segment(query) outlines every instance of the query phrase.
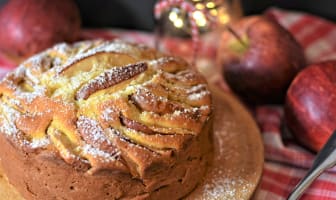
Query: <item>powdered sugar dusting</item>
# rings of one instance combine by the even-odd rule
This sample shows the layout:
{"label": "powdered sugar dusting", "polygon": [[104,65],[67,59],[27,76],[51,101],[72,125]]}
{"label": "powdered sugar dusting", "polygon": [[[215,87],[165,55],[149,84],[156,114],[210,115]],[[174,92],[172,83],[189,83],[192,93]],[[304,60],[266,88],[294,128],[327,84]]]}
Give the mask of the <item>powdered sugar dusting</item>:
{"label": "powdered sugar dusting", "polygon": [[199,84],[194,86],[193,86],[189,89],[187,91],[188,95],[189,94],[200,91],[201,90],[205,90],[207,88],[206,84]]}
{"label": "powdered sugar dusting", "polygon": [[130,44],[129,44],[115,40],[113,43],[109,42],[104,42],[97,46],[79,54],[77,54],[74,56],[70,57],[64,65],[60,67],[57,71],[59,73],[65,69],[69,66],[87,57],[93,56],[94,55],[98,53],[104,52],[109,53],[109,52],[122,53],[128,53],[132,55],[134,55],[135,52],[140,51],[136,48],[135,48]]}
{"label": "powdered sugar dusting", "polygon": [[29,144],[30,147],[34,149],[35,148],[41,148],[46,146],[50,144],[50,139],[47,137],[43,137],[45,138],[37,139],[33,139]]}
{"label": "powdered sugar dusting", "polygon": [[120,152],[119,151],[114,154],[111,154],[103,151],[88,144],[87,144],[82,147],[82,150],[84,154],[88,154],[94,157],[99,159],[104,162],[110,162],[114,161],[120,156]]}
{"label": "powdered sugar dusting", "polygon": [[36,85],[38,86],[34,86],[34,91],[32,92],[25,92],[18,90],[17,90],[15,95],[19,97],[21,99],[25,100],[28,104],[32,103],[35,98],[45,95],[46,91],[46,88],[42,86],[40,86]]}
{"label": "powdered sugar dusting", "polygon": [[[214,151],[213,164],[208,173],[205,183],[202,187],[202,200],[219,200],[224,198],[229,199],[247,199],[249,196],[255,185],[250,183],[246,178],[246,173],[244,168],[237,167],[238,163],[234,164],[241,156],[241,150],[240,143],[230,143],[227,141],[233,141],[237,140],[237,134],[226,130],[230,130],[234,129],[237,124],[231,123],[230,120],[222,120],[222,125],[215,122],[214,133],[216,139],[214,142]],[[233,170],[232,166],[236,166]],[[217,120],[219,116],[217,115]]]}
{"label": "powdered sugar dusting", "polygon": [[180,59],[176,57],[160,57],[160,58],[153,60],[149,61],[149,65],[155,70],[162,70],[168,72],[175,72],[178,70],[186,67],[186,63],[185,63]]}
{"label": "powdered sugar dusting", "polygon": [[149,65],[150,65],[155,68],[157,68],[163,64],[176,60],[176,58],[174,57],[163,57],[153,60],[149,61]]}
{"label": "powdered sugar dusting", "polygon": [[38,84],[39,83],[39,79],[34,75],[33,74],[31,69],[27,69],[26,72],[26,77],[31,80],[34,84]]}
{"label": "powdered sugar dusting", "polygon": [[103,110],[102,117],[105,121],[109,121],[112,120],[111,117],[112,114],[113,116],[113,113],[117,112],[111,108],[107,107],[109,108],[105,108],[107,109]]}
{"label": "powdered sugar dusting", "polygon": [[90,95],[96,91],[100,90],[105,89],[121,82],[129,79],[147,70],[147,64],[145,63],[135,63],[137,64],[132,64],[121,67],[115,67],[109,70],[107,70],[103,73],[97,77],[93,79],[86,84],[77,92],[76,97],[78,99],[85,99],[89,97]]}
{"label": "powdered sugar dusting", "polygon": [[92,53],[101,52],[101,51],[106,52],[111,52],[126,53],[130,53],[132,49],[133,51],[134,49],[134,47],[132,45],[115,40],[114,43],[106,43],[100,46],[99,46],[93,50],[92,49]]}
{"label": "powdered sugar dusting", "polygon": [[120,152],[117,148],[114,147],[112,143],[106,135],[105,132],[98,123],[98,122],[92,119],[82,116],[78,119],[77,123],[80,133],[86,143],[83,148],[83,153],[85,154],[83,155],[88,154],[92,156],[104,161],[105,162],[109,162],[114,160],[119,156]]}
{"label": "powdered sugar dusting", "polygon": [[[251,185],[246,180],[239,178],[241,177],[231,178],[222,178],[223,176],[222,171],[218,171],[218,176],[211,179],[210,183],[206,184],[203,191],[205,195],[204,196],[203,200],[219,200],[223,199],[223,196],[230,199],[244,199],[248,198],[244,195],[244,190],[246,194],[247,194],[250,189]],[[239,190],[236,189],[239,188]]]}
{"label": "powdered sugar dusting", "polygon": [[210,95],[210,92],[208,90],[204,90],[198,93],[194,93],[188,96],[188,99],[192,101],[195,100],[199,100],[205,97],[206,96]]}
{"label": "powdered sugar dusting", "polygon": [[20,65],[16,70],[10,73],[9,74],[9,75],[13,73],[15,78],[23,78],[25,74],[26,70],[26,68],[25,67]]}
{"label": "powdered sugar dusting", "polygon": [[61,43],[57,45],[55,45],[52,49],[54,50],[60,54],[67,55],[69,55],[73,49],[71,48],[70,47],[67,43]]}
{"label": "powdered sugar dusting", "polygon": [[[203,183],[199,186],[195,192],[187,199],[198,200],[214,200],[231,199],[244,200],[249,198],[253,189],[254,191],[255,184],[249,181],[249,176],[254,176],[255,171],[250,174],[244,171],[246,170],[238,164],[231,164],[237,162],[238,158],[241,158],[240,151],[231,146],[227,141],[231,140],[235,140],[238,138],[231,138],[236,133],[226,133],[222,132],[227,128],[223,128],[222,130],[218,130],[214,132],[215,137],[214,145],[213,160],[210,168],[209,168]],[[221,126],[225,127],[225,124],[221,124]],[[229,138],[224,137],[229,135]],[[215,125],[218,126],[219,124]]]}
{"label": "powdered sugar dusting", "polygon": [[183,115],[188,116],[198,114],[201,112],[199,111],[206,111],[210,110],[210,106],[207,105],[203,105],[199,107],[185,108],[182,110],[174,110],[173,115],[174,116],[181,116]]}
{"label": "powdered sugar dusting", "polygon": [[78,120],[77,121],[77,126],[80,130],[81,133],[85,140],[90,141],[91,145],[92,145],[95,147],[99,147],[100,144],[105,142],[109,145],[111,145],[111,143],[106,137],[103,130],[98,123],[98,122],[92,119],[88,118],[84,116],[80,116]]}
{"label": "powdered sugar dusting", "polygon": [[137,101],[142,102],[146,104],[155,105],[155,104],[166,103],[169,101],[167,97],[154,95],[152,91],[151,92],[148,88],[141,86],[140,86],[136,88],[136,91],[134,95],[136,97]]}
{"label": "powdered sugar dusting", "polygon": [[[52,63],[52,58],[48,56],[48,51],[44,52],[42,52],[31,57],[27,60],[23,62],[20,66],[28,70],[29,69],[34,69],[38,71],[40,71],[44,70],[49,69]],[[24,75],[27,75],[27,71],[26,74]],[[27,76],[30,77],[32,76]],[[28,73],[30,73],[29,71]]]}
{"label": "powdered sugar dusting", "polygon": [[0,132],[8,135],[15,136],[18,131],[18,130],[15,124],[16,119],[20,116],[20,113],[16,110],[9,106],[5,104],[1,103],[0,106],[1,111],[2,115],[0,117],[0,121],[2,122],[0,126]]}

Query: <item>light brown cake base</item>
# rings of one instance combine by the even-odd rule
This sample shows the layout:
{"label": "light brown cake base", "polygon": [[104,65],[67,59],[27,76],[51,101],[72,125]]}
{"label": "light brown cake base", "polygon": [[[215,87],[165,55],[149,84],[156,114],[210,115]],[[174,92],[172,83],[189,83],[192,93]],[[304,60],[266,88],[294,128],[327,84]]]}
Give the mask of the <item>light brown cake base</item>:
{"label": "light brown cake base", "polygon": [[[220,92],[216,89],[213,89],[213,93],[215,108],[214,131],[214,160],[212,166],[210,166],[202,184],[201,184],[185,199],[200,199],[204,200],[227,199],[249,199],[255,190],[261,177],[263,165],[263,147],[260,133],[253,119],[243,106],[231,95]],[[24,200],[16,190],[10,185],[0,169],[0,199],[17,200]]]}

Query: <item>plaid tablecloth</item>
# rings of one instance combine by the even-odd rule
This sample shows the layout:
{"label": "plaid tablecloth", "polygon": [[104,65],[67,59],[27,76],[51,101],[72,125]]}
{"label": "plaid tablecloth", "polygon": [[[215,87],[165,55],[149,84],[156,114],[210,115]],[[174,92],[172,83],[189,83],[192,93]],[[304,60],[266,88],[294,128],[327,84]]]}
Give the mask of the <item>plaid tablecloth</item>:
{"label": "plaid tablecloth", "polygon": [[[305,174],[307,170],[311,165],[315,155],[309,151],[300,146],[282,126],[283,118],[283,109],[281,105],[277,106],[268,106],[266,105],[255,108],[253,113],[262,133],[264,141],[265,153],[265,164],[262,179],[259,188],[254,195],[254,199],[259,200],[278,200],[285,199],[292,189]],[[282,10],[273,8],[266,11],[265,15],[274,18],[294,35],[304,48],[309,63],[332,59],[336,59],[336,25],[321,18],[303,13]],[[208,76],[209,81],[221,86],[224,92],[229,92],[228,88],[222,80],[220,74],[216,72],[215,62],[216,52],[216,46],[211,42],[213,38],[204,38],[204,42],[201,46],[199,56],[197,63],[200,70]],[[302,197],[303,200],[323,200],[336,199],[336,168],[333,168],[319,177],[312,185]],[[154,38],[152,34],[133,31],[103,30],[84,30],[81,36],[85,39],[96,38],[103,38],[108,39],[121,38],[130,41],[144,43],[151,46],[154,46]],[[189,58],[191,57],[191,41],[171,39],[162,40],[162,48],[167,51]],[[5,73],[15,68],[15,62],[4,55],[0,53],[0,77],[4,76]]]}

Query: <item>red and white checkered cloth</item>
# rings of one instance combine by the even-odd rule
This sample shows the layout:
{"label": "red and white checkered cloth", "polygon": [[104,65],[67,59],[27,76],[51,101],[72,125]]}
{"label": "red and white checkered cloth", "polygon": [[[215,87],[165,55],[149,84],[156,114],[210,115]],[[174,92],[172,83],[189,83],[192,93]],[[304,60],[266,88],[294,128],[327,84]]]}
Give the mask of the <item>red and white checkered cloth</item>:
{"label": "red and white checkered cloth", "polygon": [[[264,141],[266,163],[265,161],[264,171],[260,187],[255,196],[255,199],[270,199],[275,200],[286,199],[287,195],[305,174],[307,170],[311,165],[315,155],[298,145],[282,127],[283,117],[283,111],[282,107],[261,106],[255,110],[255,116],[261,130]],[[307,59],[309,63],[317,62],[332,59],[336,59],[336,24],[325,20],[321,18],[303,13],[286,11],[277,9],[270,9],[265,14],[275,19],[287,29],[291,32],[304,48]],[[314,199],[323,200],[336,199],[336,168],[333,168],[319,177],[304,194],[301,199],[306,200]]]}
{"label": "red and white checkered cloth", "polygon": [[[289,193],[298,182],[305,174],[307,170],[311,165],[315,155],[299,145],[292,139],[291,135],[284,130],[282,125],[283,119],[283,110],[281,106],[262,106],[254,109],[254,116],[261,130],[264,141],[265,151],[265,162],[263,174],[259,189],[256,192],[253,199],[258,200],[280,200],[285,199]],[[331,59],[336,59],[336,25],[321,18],[303,13],[293,12],[273,8],[268,10],[265,14],[275,19],[293,34],[300,43],[304,47],[307,58],[310,63]],[[302,197],[303,200],[323,200],[336,199],[336,168],[333,168],[319,177],[306,192]],[[117,37],[133,42],[144,43],[154,47],[154,38],[152,34],[136,32],[112,30],[84,30],[81,36],[86,39],[95,38],[99,38],[112,39]],[[198,64],[208,66],[206,74],[213,77],[210,78],[211,82],[220,83],[218,73],[211,73],[212,68],[209,66],[214,66],[214,62],[216,54],[216,48],[208,42],[200,45],[200,50]],[[191,41],[169,40],[163,41],[163,49],[188,58],[191,58]],[[4,55],[0,54],[0,77],[15,67],[14,62]],[[223,90],[227,91],[224,86]],[[212,75],[217,74],[217,76]]]}

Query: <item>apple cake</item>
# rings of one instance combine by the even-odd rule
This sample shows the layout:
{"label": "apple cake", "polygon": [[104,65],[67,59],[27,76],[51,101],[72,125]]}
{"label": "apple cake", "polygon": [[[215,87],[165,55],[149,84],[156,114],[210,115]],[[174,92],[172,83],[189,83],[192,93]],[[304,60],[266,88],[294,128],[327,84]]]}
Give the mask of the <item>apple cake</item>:
{"label": "apple cake", "polygon": [[28,200],[52,199],[63,200],[78,199],[82,200],[105,199],[179,199],[191,192],[202,179],[209,161],[208,156],[211,151],[210,135],[212,126],[211,116],[212,112],[211,97],[206,81],[200,74],[181,59],[163,54],[151,48],[118,40],[112,41],[93,40],[69,44],[59,44],[25,61],[14,71],[6,75],[0,83],[1,98],[0,103],[0,156],[3,169],[11,184]]}

